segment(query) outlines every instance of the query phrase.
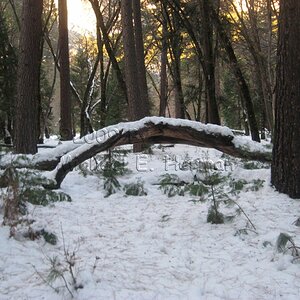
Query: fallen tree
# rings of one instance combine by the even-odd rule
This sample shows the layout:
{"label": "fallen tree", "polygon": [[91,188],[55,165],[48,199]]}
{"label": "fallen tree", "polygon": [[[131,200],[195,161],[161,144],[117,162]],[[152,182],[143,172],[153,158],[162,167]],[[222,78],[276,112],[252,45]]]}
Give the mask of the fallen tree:
{"label": "fallen tree", "polygon": [[[260,144],[246,139],[243,137],[236,137],[229,128],[210,124],[203,124],[198,122],[185,120],[153,117],[149,117],[135,122],[121,123],[114,126],[107,127],[83,138],[77,142],[78,144],[60,158],[60,160],[55,169],[48,174],[51,184],[47,184],[46,187],[52,189],[59,188],[66,175],[75,168],[75,167],[99,153],[122,145],[138,143],[157,144],[171,143],[178,144],[186,144],[200,147],[213,148],[232,156],[237,157],[268,162],[271,161],[271,150],[264,147]],[[54,155],[57,159],[59,155]]]}
{"label": "fallen tree", "polygon": [[[213,148],[232,156],[240,158],[270,162],[272,154],[271,149],[267,149],[259,143],[250,140],[241,136],[235,136],[232,130],[226,127],[186,120],[157,117],[148,117],[138,121],[122,123],[104,128],[98,131],[78,139],[60,144],[54,149],[44,149],[43,152],[33,155],[15,155],[11,154],[1,157],[1,161],[0,165],[1,169],[5,169],[10,166],[17,168],[28,168],[43,171],[48,171],[47,176],[50,180],[44,186],[50,189],[54,189],[59,188],[66,175],[78,165],[99,153],[122,145],[138,143],[157,144],[186,144],[200,147]],[[0,180],[2,183],[6,180]]]}

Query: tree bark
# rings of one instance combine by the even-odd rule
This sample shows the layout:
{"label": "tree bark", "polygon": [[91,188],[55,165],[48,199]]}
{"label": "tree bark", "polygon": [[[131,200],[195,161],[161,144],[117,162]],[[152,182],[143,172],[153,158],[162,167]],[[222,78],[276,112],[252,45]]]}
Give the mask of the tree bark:
{"label": "tree bark", "polygon": [[272,183],[278,191],[288,194],[291,198],[300,198],[300,58],[299,54],[300,42],[299,38],[300,34],[300,28],[299,24],[300,16],[300,2],[297,0],[280,0],[279,32],[278,56],[277,75],[277,81],[275,103],[275,122],[274,143],[272,169],[272,174],[271,179]]}
{"label": "tree bark", "polygon": [[121,5],[121,10],[123,33],[123,44],[124,48],[125,68],[125,76],[126,80],[127,92],[129,103],[129,110],[128,114],[129,120],[139,120],[142,116],[142,112],[139,106],[143,103],[140,103],[140,90],[138,86],[139,79],[137,67],[137,60],[135,43],[133,21],[132,17],[133,15],[132,4],[132,0],[122,0]]}
{"label": "tree bark", "polygon": [[[81,148],[74,149],[74,155],[71,151],[60,160],[60,162],[53,172],[56,182],[44,187],[53,188],[59,188],[66,175],[81,163],[93,157],[98,153],[111,149],[115,147],[127,144],[135,144],[148,143],[152,144],[163,143],[167,143],[186,144],[200,147],[213,148],[233,156],[249,159],[267,161],[271,161],[271,153],[267,151],[261,151],[253,152],[242,147],[236,142],[237,137],[234,137],[233,133],[226,133],[210,131],[205,125],[194,121],[188,121],[186,120],[184,124],[180,123],[176,126],[176,120],[164,119],[159,122],[148,119],[143,123],[139,122],[139,127],[135,122],[131,123],[127,123],[124,127],[116,125],[113,129],[114,134],[103,140],[99,139],[97,143],[91,143],[89,148],[84,143]],[[201,129],[197,129],[196,126],[205,126]],[[110,133],[104,130],[103,132]]]}
{"label": "tree bark", "polygon": [[33,154],[37,152],[38,126],[38,107],[39,89],[40,59],[40,50],[42,35],[42,20],[43,0],[23,0],[22,19],[22,23],[20,37],[20,46],[18,70],[18,94],[16,106],[15,129],[15,151],[18,153],[29,154]]}
{"label": "tree bark", "polygon": [[72,125],[72,105],[70,91],[70,76],[69,49],[68,26],[68,21],[67,0],[58,0],[59,22],[59,51],[60,73],[60,129],[60,133],[62,140],[70,140],[73,138]]}
{"label": "tree bark", "polygon": [[[233,131],[224,131],[223,127],[216,127],[214,131],[210,125],[208,126],[195,121],[191,121],[187,120],[178,122],[176,119],[164,118],[157,120],[157,118],[146,118],[137,122],[130,122],[117,124],[113,127],[109,126],[72,143],[64,143],[57,146],[54,151],[42,156],[38,154],[29,161],[22,160],[18,161],[14,164],[14,168],[28,168],[38,170],[48,171],[57,169],[60,162],[64,164],[71,160],[79,164],[77,158],[79,158],[78,154],[82,153],[84,157],[90,158],[94,150],[99,152],[104,151],[116,146],[145,142],[154,144],[161,143],[186,144],[200,147],[213,148],[233,156],[246,159],[264,161],[269,163],[272,159],[272,151],[261,146],[259,150],[250,150],[255,149],[260,145],[255,142],[248,141],[249,148],[242,142],[240,147],[239,137],[235,136]],[[9,160],[5,158],[3,163],[0,166],[1,170],[6,169],[10,164]],[[2,181],[0,176],[0,187]],[[43,148],[47,147],[43,144]]]}
{"label": "tree bark", "polygon": [[205,67],[204,71],[205,75],[205,81],[207,97],[207,108],[208,122],[215,124],[220,125],[220,119],[218,107],[216,99],[215,70],[215,61],[213,47],[213,26],[211,18],[210,9],[208,2],[208,0],[200,0],[201,8],[202,29],[203,43],[203,50]]}
{"label": "tree bark", "polygon": [[[97,21],[97,25],[100,29],[103,37],[103,41],[108,55],[110,59],[112,67],[116,73],[116,75],[119,85],[123,92],[127,103],[129,102],[128,100],[126,83],[118,62],[115,55],[115,52],[111,44],[110,38],[109,36],[108,29],[104,22],[102,12],[101,12],[98,0],[89,0],[91,4],[95,14]],[[117,10],[115,14],[119,14],[119,10]]]}
{"label": "tree bark", "polygon": [[139,78],[138,84],[140,91],[141,102],[144,104],[139,107],[142,111],[143,116],[149,116],[150,114],[149,106],[148,89],[146,76],[146,72],[144,52],[144,48],[143,35],[141,17],[141,7],[140,0],[132,0],[133,15],[134,25],[134,35],[135,39],[136,55],[138,70],[138,80]]}
{"label": "tree bark", "polygon": [[159,116],[163,116],[164,117],[166,116],[167,100],[168,94],[167,96],[168,88],[167,68],[168,58],[167,56],[168,52],[168,36],[167,19],[165,7],[162,3],[161,8],[162,12],[161,17],[162,15],[162,39],[161,43],[162,43],[161,55],[160,78],[160,101]]}
{"label": "tree bark", "polygon": [[168,18],[170,24],[169,25],[173,30],[170,35],[171,61],[171,66],[172,70],[171,73],[173,81],[174,87],[175,113],[175,117],[183,119],[185,118],[185,107],[183,90],[182,86],[181,69],[181,60],[182,48],[181,43],[180,20],[177,11],[173,10],[171,16],[172,14],[172,19]]}

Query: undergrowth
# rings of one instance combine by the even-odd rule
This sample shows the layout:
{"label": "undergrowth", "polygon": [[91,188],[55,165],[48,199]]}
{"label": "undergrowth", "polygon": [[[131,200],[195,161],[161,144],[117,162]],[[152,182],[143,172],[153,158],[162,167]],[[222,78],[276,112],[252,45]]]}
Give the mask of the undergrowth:
{"label": "undergrowth", "polygon": [[13,237],[17,239],[26,239],[35,240],[43,237],[46,242],[54,245],[57,241],[57,237],[55,235],[44,228],[35,228],[35,220],[28,216],[28,204],[46,206],[51,203],[65,201],[71,201],[71,197],[65,193],[47,190],[41,186],[47,181],[38,171],[27,169],[17,169],[13,165],[7,167],[2,176],[2,181],[3,215],[3,225],[10,226],[10,237]]}
{"label": "undergrowth", "polygon": [[[207,217],[207,222],[215,224],[222,224],[232,220],[237,216],[242,214],[247,220],[247,222],[254,231],[256,230],[255,226],[238,202],[239,195],[242,191],[246,192],[251,191],[257,191],[263,187],[264,181],[259,179],[253,180],[249,182],[242,179],[236,179],[229,175],[223,176],[218,172],[207,170],[205,173],[197,174],[193,177],[193,182],[182,181],[179,176],[175,174],[165,174],[161,176],[158,184],[161,191],[169,197],[190,195],[197,198],[195,199],[189,200],[195,203],[200,202],[207,202],[209,205]],[[229,208],[235,206],[235,210],[230,215],[226,215],[221,211],[223,207]]]}
{"label": "undergrowth", "polygon": [[125,160],[128,151],[113,150],[109,150],[107,153],[96,156],[93,161],[87,162],[80,165],[79,168],[80,173],[85,177],[90,175],[94,175],[103,180],[103,188],[106,192],[105,197],[108,197],[113,194],[121,190],[122,187],[117,177],[123,176],[130,173],[130,171],[127,167],[127,164]]}

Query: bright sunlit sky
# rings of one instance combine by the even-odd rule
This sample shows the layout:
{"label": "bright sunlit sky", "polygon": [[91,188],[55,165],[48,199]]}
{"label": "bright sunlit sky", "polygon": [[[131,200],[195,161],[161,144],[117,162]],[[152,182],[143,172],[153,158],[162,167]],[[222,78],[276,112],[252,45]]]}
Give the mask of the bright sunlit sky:
{"label": "bright sunlit sky", "polygon": [[68,0],[68,11],[69,25],[69,29],[72,30],[77,31],[83,34],[89,32],[95,33],[95,27],[96,22],[94,13],[89,2],[85,0],[86,1],[80,0]]}
{"label": "bright sunlit sky", "polygon": [[[69,25],[69,29],[72,30],[77,31],[83,34],[86,33],[95,33],[95,25],[96,23],[95,16],[91,7],[90,3],[86,0],[68,0],[68,9]],[[242,7],[245,9],[246,5],[244,0],[236,0],[237,5],[238,4],[242,3]]]}

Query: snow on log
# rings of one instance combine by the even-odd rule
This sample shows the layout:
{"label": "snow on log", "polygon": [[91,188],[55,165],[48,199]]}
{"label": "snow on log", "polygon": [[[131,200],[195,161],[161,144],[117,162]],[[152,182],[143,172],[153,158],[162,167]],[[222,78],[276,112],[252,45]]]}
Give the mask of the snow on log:
{"label": "snow on log", "polygon": [[67,141],[59,145],[54,148],[50,147],[47,150],[46,146],[45,149],[42,153],[38,153],[34,155],[30,155],[16,154],[11,153],[1,156],[0,165],[0,169],[4,170],[5,169],[10,166],[13,166],[17,168],[26,168],[35,169],[43,171],[49,171],[55,169],[59,162],[62,156],[75,149],[84,143],[79,140],[77,141]]}
{"label": "snow on log", "polygon": [[[271,161],[271,150],[264,147],[259,143],[247,140],[243,137],[236,137],[229,128],[215,125],[186,120],[157,117],[147,117],[141,120],[133,122],[122,123],[104,128],[96,132],[74,141],[73,145],[64,146],[58,147],[52,155],[52,160],[48,159],[54,166],[54,159],[56,161],[61,154],[60,160],[56,167],[53,171],[49,172],[48,177],[53,183],[45,187],[53,189],[59,188],[66,175],[75,167],[99,153],[118,146],[137,143],[158,144],[170,143],[179,144],[186,144],[200,147],[213,148],[235,157],[264,161]],[[44,165],[40,157],[39,165]]]}

